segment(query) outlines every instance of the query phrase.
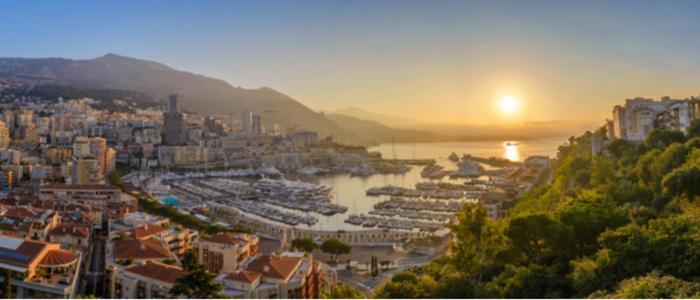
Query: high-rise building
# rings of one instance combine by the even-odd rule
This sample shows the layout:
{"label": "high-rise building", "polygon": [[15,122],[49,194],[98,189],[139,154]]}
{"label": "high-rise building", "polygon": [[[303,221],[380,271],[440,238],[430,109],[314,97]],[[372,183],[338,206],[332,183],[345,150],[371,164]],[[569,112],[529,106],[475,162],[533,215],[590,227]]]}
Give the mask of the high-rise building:
{"label": "high-rise building", "polygon": [[74,162],[73,168],[74,167],[73,173],[72,184],[85,185],[104,184],[105,180],[102,172],[100,172],[100,164],[98,160],[94,158],[89,157],[85,158],[80,158]]}
{"label": "high-rise building", "polygon": [[5,149],[9,147],[11,141],[10,139],[9,130],[5,123],[5,122],[0,121],[0,149]]}
{"label": "high-rise building", "polygon": [[258,134],[262,133],[261,120],[260,115],[251,112],[250,115],[250,128],[252,132]]}
{"label": "high-rise building", "polygon": [[168,105],[168,110],[164,114],[164,144],[169,145],[179,145],[184,142],[183,125],[183,116],[178,107],[177,99],[177,95],[170,95]]}
{"label": "high-rise building", "polygon": [[77,184],[100,184],[104,182],[105,175],[113,169],[112,163],[110,160],[110,150],[112,149],[107,147],[106,139],[97,137],[90,138],[88,137],[77,137],[74,142],[73,146],[72,157],[73,164],[72,179],[72,183]]}

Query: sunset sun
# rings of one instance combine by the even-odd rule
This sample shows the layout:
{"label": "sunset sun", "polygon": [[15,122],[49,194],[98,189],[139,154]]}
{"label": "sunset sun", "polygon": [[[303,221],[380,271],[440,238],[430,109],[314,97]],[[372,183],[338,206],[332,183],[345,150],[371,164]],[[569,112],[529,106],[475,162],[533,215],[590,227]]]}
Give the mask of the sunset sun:
{"label": "sunset sun", "polygon": [[512,114],[517,112],[519,108],[519,103],[518,99],[511,95],[506,95],[501,98],[499,102],[499,107],[501,111],[502,112],[506,114]]}

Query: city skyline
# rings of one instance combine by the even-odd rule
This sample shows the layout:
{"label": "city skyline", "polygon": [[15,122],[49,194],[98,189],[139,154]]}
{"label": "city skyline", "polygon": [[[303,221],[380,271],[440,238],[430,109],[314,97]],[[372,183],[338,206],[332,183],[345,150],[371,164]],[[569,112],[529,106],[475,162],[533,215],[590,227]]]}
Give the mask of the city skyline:
{"label": "city skyline", "polygon": [[[0,57],[64,57],[76,59],[90,59],[109,52],[159,61],[183,70],[223,79],[235,86],[250,88],[268,86],[291,96],[314,110],[323,111],[353,107],[401,116],[424,122],[476,123],[483,124],[561,120],[596,121],[609,116],[611,106],[627,98],[668,96],[682,98],[698,94],[694,80],[700,73],[693,65],[699,61],[695,54],[700,44],[692,38],[699,31],[691,23],[698,4],[690,1],[674,1],[672,5],[636,1],[602,2],[594,1],[565,3],[554,1],[516,2],[503,1],[426,3],[381,1],[377,2],[206,2],[93,3],[77,1],[68,3],[35,3],[7,2],[0,24],[14,29],[7,34],[14,43],[3,46]],[[497,103],[506,95],[518,98],[520,110],[514,114],[503,114]]]}

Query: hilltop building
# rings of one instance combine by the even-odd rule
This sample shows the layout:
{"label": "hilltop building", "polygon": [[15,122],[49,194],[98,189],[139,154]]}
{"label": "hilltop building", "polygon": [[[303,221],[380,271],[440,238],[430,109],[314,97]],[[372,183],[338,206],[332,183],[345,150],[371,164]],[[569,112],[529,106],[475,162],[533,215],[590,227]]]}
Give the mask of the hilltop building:
{"label": "hilltop building", "polygon": [[662,128],[676,130],[685,131],[693,119],[700,117],[698,114],[700,111],[698,107],[699,103],[696,99],[686,100],[672,99],[668,97],[663,97],[660,102],[652,99],[638,97],[633,99],[627,99],[624,106],[618,105],[613,108],[612,125],[612,135],[609,136],[616,139],[622,139],[630,141],[643,141],[648,133],[655,128]]}

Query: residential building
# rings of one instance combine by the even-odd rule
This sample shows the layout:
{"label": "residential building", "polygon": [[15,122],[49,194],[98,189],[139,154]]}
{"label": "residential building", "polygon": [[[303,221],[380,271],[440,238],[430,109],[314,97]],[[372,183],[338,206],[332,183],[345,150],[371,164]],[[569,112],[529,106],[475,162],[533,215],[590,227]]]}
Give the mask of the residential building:
{"label": "residential building", "polygon": [[149,298],[153,299],[172,298],[169,293],[178,278],[184,275],[182,268],[155,261],[149,261],[124,268],[119,269],[115,275],[114,282],[114,287],[110,296],[116,299],[132,299],[136,298],[140,299]]}
{"label": "residential building", "polygon": [[208,268],[211,273],[232,272],[236,270],[249,258],[258,254],[259,248],[259,237],[254,235],[226,232],[224,233],[219,233],[207,238],[202,238],[194,242],[194,248],[197,252],[199,262]]}
{"label": "residential building", "polygon": [[5,271],[11,271],[12,275],[10,283],[12,298],[61,298],[68,299],[76,297],[79,270],[81,263],[81,253],[61,249],[60,244],[29,240],[10,236],[0,235],[0,276],[4,276]]}
{"label": "residential building", "polygon": [[312,255],[294,252],[296,253],[285,253],[279,256],[271,255],[263,255],[256,258],[239,270],[220,274],[216,279],[224,285],[223,295],[232,298],[282,299],[316,299],[320,297],[320,293],[323,288],[321,263],[316,261]]}
{"label": "residential building", "polygon": [[612,126],[613,132],[612,136],[617,139],[621,139],[639,142],[644,140],[649,132],[655,128],[662,128],[682,131],[685,132],[690,123],[693,118],[698,118],[693,114],[694,104],[691,100],[680,100],[663,97],[660,102],[652,99],[638,97],[633,99],[627,99],[624,106],[616,105],[613,110]]}

